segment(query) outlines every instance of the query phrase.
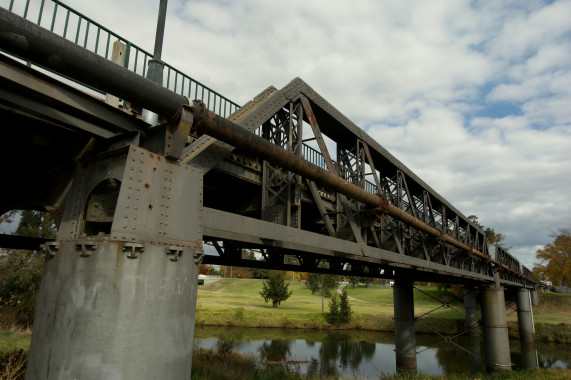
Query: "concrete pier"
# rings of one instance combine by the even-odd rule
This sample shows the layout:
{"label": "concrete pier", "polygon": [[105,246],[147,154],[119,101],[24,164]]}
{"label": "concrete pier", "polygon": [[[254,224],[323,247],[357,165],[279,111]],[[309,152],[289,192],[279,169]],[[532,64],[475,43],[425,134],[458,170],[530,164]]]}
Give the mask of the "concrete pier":
{"label": "concrete pier", "polygon": [[469,330],[467,334],[470,336],[479,336],[480,332],[478,318],[478,314],[477,295],[475,287],[471,286],[464,286],[464,301],[466,325],[466,330]]}
{"label": "concrete pier", "polygon": [[539,305],[539,301],[537,288],[535,288],[531,290],[532,307],[533,306],[535,307]]}
{"label": "concrete pier", "polygon": [[537,352],[535,344],[535,341],[525,341],[521,340],[520,343],[521,347],[522,363],[522,367],[528,369],[538,368],[539,366]]}
{"label": "concrete pier", "polygon": [[134,146],[126,146],[116,151],[100,155],[81,165],[77,171],[70,191],[56,242],[46,245],[46,261],[40,289],[33,333],[25,379],[174,379],[189,378],[191,373],[198,267],[202,259],[202,229],[200,224],[202,171],[167,161],[165,157]]}
{"label": "concrete pier", "polygon": [[516,302],[517,306],[517,312],[519,331],[520,340],[525,341],[535,341],[535,332],[532,313],[531,298],[529,290],[524,288],[518,290]]}
{"label": "concrete pier", "polygon": [[410,372],[416,372],[417,368],[416,353],[416,342],[414,313],[413,282],[409,279],[399,279],[397,278],[393,287],[394,301],[395,339],[396,366],[397,371]]}
{"label": "concrete pier", "polygon": [[486,285],[481,289],[482,297],[481,304],[484,335],[486,369],[491,372],[511,371],[511,362],[509,346],[509,340],[505,306],[504,291],[502,287],[498,285]]}

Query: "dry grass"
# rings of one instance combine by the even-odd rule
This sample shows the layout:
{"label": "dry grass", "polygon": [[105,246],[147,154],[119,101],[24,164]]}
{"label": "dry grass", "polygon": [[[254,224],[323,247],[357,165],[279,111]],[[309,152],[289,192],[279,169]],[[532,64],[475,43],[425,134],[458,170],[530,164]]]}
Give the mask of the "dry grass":
{"label": "dry grass", "polygon": [[5,380],[15,380],[24,379],[25,372],[27,360],[27,353],[23,350],[19,350],[8,353],[0,354],[0,379]]}

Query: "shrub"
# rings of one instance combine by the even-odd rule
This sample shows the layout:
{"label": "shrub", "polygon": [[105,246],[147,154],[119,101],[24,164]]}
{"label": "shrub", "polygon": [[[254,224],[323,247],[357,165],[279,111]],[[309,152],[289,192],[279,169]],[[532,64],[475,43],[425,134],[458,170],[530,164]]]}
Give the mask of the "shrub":
{"label": "shrub", "polygon": [[330,312],[328,320],[330,324],[337,325],[347,324],[351,319],[352,313],[347,294],[344,290],[338,299],[337,295],[333,297],[329,303]]}

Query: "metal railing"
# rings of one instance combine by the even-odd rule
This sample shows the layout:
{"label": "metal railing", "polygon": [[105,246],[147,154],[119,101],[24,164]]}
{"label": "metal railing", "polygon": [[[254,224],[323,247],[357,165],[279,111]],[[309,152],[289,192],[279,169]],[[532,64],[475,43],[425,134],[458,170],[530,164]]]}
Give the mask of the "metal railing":
{"label": "metal railing", "polygon": [[[152,54],[63,3],[56,0],[9,0],[2,0],[2,6],[8,5],[8,10],[30,21],[99,55],[109,59],[112,53],[112,46],[115,41],[120,41],[126,45],[124,67],[142,76],[146,76],[148,63],[152,58]],[[163,78],[164,87],[182,96],[203,101],[209,109],[226,118],[241,106],[177,69],[162,61],[164,65]],[[101,92],[97,88],[93,90]]]}

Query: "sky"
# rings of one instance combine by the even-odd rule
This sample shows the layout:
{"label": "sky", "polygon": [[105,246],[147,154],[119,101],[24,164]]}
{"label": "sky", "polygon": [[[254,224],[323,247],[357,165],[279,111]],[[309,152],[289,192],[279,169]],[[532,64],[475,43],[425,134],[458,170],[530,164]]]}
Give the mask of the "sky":
{"label": "sky", "polygon": [[[352,1],[294,0],[285,2],[254,0],[187,1],[169,0],[162,59],[241,105],[270,85],[281,88],[298,76],[359,126],[465,215],[476,214],[483,225],[505,235],[505,245],[528,269],[533,266],[537,249],[554,240],[552,234],[571,225],[571,0],[549,1],[444,1],[406,0],[400,1],[356,0]],[[159,0],[66,0],[67,4],[148,51],[153,50]]]}

